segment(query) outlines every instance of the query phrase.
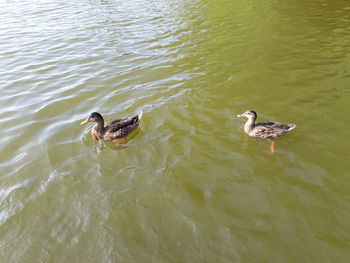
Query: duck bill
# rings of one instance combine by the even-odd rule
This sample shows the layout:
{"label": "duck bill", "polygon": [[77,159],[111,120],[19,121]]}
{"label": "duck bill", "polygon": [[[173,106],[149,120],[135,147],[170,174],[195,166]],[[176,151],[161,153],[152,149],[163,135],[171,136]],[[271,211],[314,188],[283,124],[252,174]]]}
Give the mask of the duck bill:
{"label": "duck bill", "polygon": [[238,115],[235,116],[239,118],[243,117],[242,114],[238,114]]}
{"label": "duck bill", "polygon": [[86,124],[90,121],[87,119],[85,120],[79,124],[83,125]]}

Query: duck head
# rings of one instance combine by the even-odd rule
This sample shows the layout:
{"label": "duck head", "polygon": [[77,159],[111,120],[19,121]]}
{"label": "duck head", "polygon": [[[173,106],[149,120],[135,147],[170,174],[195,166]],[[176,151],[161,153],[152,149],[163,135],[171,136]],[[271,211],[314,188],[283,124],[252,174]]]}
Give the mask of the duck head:
{"label": "duck head", "polygon": [[81,121],[81,125],[83,125],[89,122],[99,123],[104,121],[102,115],[96,112],[92,112],[94,113],[91,113],[90,117],[82,122]]}
{"label": "duck head", "polygon": [[247,111],[241,114],[237,115],[237,117],[244,117],[250,119],[256,119],[257,117],[257,113],[255,111],[251,110],[247,110]]}

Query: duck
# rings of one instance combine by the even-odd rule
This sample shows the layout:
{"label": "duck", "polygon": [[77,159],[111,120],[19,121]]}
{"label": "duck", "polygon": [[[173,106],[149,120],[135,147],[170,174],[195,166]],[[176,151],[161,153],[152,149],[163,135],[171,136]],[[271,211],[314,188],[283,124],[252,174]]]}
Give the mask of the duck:
{"label": "duck", "polygon": [[236,116],[240,118],[244,117],[248,119],[244,126],[244,130],[249,136],[258,138],[269,139],[271,140],[271,144],[270,148],[271,152],[275,152],[275,143],[274,138],[279,137],[294,129],[297,126],[294,124],[283,124],[276,122],[255,122],[257,118],[257,113],[253,110],[248,110],[243,113]]}
{"label": "duck", "polygon": [[96,140],[119,142],[119,138],[120,139],[124,138],[138,127],[143,113],[141,112],[134,116],[115,120],[105,123],[103,118],[101,114],[97,112],[92,112],[88,118],[81,123],[81,126],[90,122],[95,123],[91,131],[91,136]]}

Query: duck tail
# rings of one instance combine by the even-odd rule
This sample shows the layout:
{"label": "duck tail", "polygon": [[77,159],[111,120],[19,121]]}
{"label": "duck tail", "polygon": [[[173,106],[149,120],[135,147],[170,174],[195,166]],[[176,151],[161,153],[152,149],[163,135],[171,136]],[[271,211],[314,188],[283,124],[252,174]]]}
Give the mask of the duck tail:
{"label": "duck tail", "polygon": [[288,131],[289,131],[295,128],[297,126],[294,124],[288,124]]}
{"label": "duck tail", "polygon": [[139,121],[140,121],[143,114],[143,111],[141,111],[138,115],[138,117]]}

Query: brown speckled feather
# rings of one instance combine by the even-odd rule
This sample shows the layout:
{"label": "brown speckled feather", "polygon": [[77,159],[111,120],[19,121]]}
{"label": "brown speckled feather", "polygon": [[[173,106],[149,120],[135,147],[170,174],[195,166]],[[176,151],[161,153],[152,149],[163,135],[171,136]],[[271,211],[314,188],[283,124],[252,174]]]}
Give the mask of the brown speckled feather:
{"label": "brown speckled feather", "polygon": [[125,137],[126,135],[135,130],[138,126],[140,121],[139,116],[140,115],[136,115],[136,116],[128,118],[121,119],[110,122],[107,123],[105,127],[105,133],[103,137],[103,140],[107,141]]}
{"label": "brown speckled feather", "polygon": [[266,139],[270,139],[281,136],[282,135],[295,128],[297,126],[294,124],[283,124],[275,122],[260,122],[256,123],[257,115],[256,111],[251,110],[247,110],[247,111],[241,114],[237,115],[237,117],[244,117],[248,119],[245,124],[244,126],[244,130],[249,136]]}
{"label": "brown speckled feather", "polygon": [[291,124],[284,124],[272,122],[258,122],[260,123],[255,123],[252,130],[249,135],[255,137],[268,139],[266,138],[273,138],[278,137],[286,133],[295,127],[295,125]]}

